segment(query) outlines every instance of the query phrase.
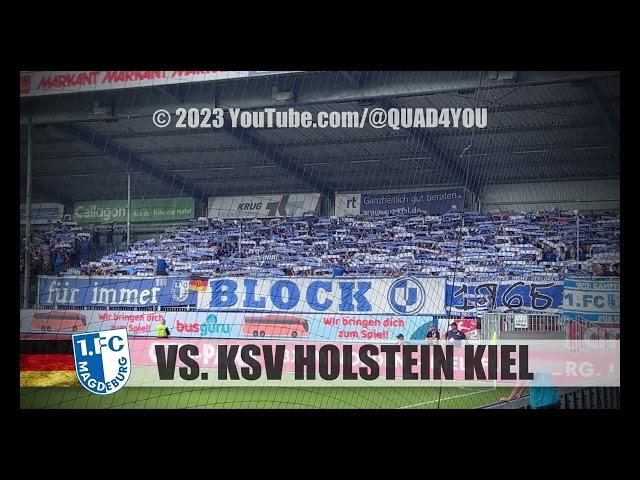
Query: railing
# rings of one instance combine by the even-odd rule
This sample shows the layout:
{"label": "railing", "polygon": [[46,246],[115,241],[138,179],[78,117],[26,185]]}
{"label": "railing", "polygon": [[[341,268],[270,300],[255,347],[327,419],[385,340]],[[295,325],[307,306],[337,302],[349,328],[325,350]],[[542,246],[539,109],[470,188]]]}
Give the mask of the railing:
{"label": "railing", "polygon": [[556,314],[507,314],[503,320],[501,331],[547,331],[560,332],[566,330],[566,320],[562,315]]}
{"label": "railing", "polygon": [[[558,391],[561,403],[560,409],[616,409],[620,408],[620,387],[592,387],[590,388],[559,388]],[[483,409],[530,409],[530,396],[525,396],[510,402],[499,402],[484,406]]]}
{"label": "railing", "polygon": [[619,324],[598,324],[581,319],[570,319],[568,323],[566,334],[566,341],[568,350],[574,352],[578,351],[583,352],[591,352],[595,351],[602,352],[619,352],[619,348],[620,330]]}
{"label": "railing", "polygon": [[144,307],[134,306],[136,307],[128,306],[114,306],[113,307],[109,307],[105,308],[108,310],[129,311],[155,311],[159,310],[157,306],[148,306]]}
{"label": "railing", "polygon": [[487,313],[482,316],[483,331],[493,333],[520,331],[555,332],[561,332],[566,331],[567,320],[560,314],[500,313]]}
{"label": "railing", "polygon": [[573,319],[568,321],[567,332],[567,340],[620,340],[620,329],[619,325],[615,325],[607,324],[607,326],[594,323],[580,318],[578,319]]}

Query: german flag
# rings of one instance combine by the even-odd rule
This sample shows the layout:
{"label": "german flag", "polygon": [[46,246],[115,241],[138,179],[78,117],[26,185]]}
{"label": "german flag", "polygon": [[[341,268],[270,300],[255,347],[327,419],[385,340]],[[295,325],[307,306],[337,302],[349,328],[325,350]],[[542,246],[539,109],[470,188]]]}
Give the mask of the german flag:
{"label": "german flag", "polygon": [[204,277],[189,277],[189,290],[199,292],[205,292],[208,285],[208,278]]}
{"label": "german flag", "polygon": [[76,376],[74,360],[73,354],[20,354],[20,387],[76,387],[81,386]]}

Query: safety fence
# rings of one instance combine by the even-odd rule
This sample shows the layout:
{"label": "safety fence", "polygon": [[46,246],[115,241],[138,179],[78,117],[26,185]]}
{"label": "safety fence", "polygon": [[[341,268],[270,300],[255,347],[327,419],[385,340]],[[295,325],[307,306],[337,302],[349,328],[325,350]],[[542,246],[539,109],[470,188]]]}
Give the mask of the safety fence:
{"label": "safety fence", "polygon": [[[620,408],[620,388],[612,387],[594,387],[590,388],[558,388],[558,394],[561,402],[560,409],[616,409]],[[528,395],[509,402],[497,402],[481,407],[484,409],[531,409],[530,398]]]}
{"label": "safety fence", "polygon": [[620,325],[611,323],[596,323],[578,318],[574,320],[569,321],[567,325],[567,339],[584,340],[599,340],[603,339],[608,340],[620,340]]}
{"label": "safety fence", "polygon": [[479,322],[481,326],[478,338],[481,340],[490,340],[495,338],[512,339],[523,339],[564,338],[567,326],[567,320],[560,314],[514,313],[487,313],[482,315]]}
{"label": "safety fence", "polygon": [[[72,310],[79,310],[90,311],[94,310],[105,311],[122,311],[147,312],[151,311],[174,312],[186,312],[195,311],[195,304],[194,306],[174,307],[162,307],[158,306],[138,307],[115,306],[111,307],[105,306],[74,306]],[[38,308],[38,310],[68,310],[62,306],[50,305],[43,305]]]}
{"label": "safety fence", "polygon": [[482,316],[482,323],[485,331],[495,332],[530,331],[561,332],[566,330],[566,320],[561,314],[538,314],[516,313],[488,313]]}

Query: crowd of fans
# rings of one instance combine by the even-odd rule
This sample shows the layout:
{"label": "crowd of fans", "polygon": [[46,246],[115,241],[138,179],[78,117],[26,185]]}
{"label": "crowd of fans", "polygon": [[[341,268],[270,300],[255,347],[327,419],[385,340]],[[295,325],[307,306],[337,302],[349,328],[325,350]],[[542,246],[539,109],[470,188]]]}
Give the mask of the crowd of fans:
{"label": "crowd of fans", "polygon": [[[70,274],[81,274],[86,271],[86,266],[92,260],[99,259],[107,250],[113,252],[117,246],[114,242],[114,235],[122,232],[113,225],[105,227],[78,227],[74,222],[57,222],[50,230],[32,233],[30,241],[31,252],[30,265],[32,275],[60,274],[64,272]],[[20,270],[24,272],[24,260],[21,256]],[[104,242],[100,238],[104,236]]]}
{"label": "crowd of fans", "polygon": [[[550,212],[513,214],[501,212],[486,214],[471,212],[426,216],[373,218],[369,217],[315,217],[241,221],[200,219],[178,227],[170,227],[157,241],[153,239],[135,242],[129,247],[93,261],[87,260],[96,245],[96,231],[74,227],[50,232],[33,248],[34,260],[46,272],[58,274],[154,276],[158,273],[181,276],[197,275],[208,276],[232,275],[271,276],[296,275],[326,276],[347,275],[394,275],[413,274],[467,277],[582,274],[587,275],[619,275],[619,215],[607,213],[580,214],[579,234],[574,213]],[[107,243],[114,232],[112,226],[107,232]]]}

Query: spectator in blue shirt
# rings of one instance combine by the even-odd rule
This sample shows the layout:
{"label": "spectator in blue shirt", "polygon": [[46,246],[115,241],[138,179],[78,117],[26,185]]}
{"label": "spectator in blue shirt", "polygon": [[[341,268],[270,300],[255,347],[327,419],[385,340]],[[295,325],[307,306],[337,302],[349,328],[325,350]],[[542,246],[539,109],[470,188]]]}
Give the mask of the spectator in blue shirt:
{"label": "spectator in blue shirt", "polygon": [[165,260],[161,258],[158,258],[157,261],[156,271],[156,275],[160,275],[164,276],[168,275],[167,270],[167,264]]}
{"label": "spectator in blue shirt", "polygon": [[92,230],[91,235],[91,239],[96,249],[99,245],[100,241],[100,234],[98,229],[96,228]]}
{"label": "spectator in blue shirt", "polygon": [[64,262],[64,257],[60,251],[56,251],[56,254],[54,259],[53,266],[54,274],[59,274],[62,269]]}
{"label": "spectator in blue shirt", "polygon": [[458,326],[456,322],[454,322],[450,325],[451,329],[445,333],[445,339],[448,341],[453,341],[466,340],[466,336],[463,332],[458,329]]}
{"label": "spectator in blue shirt", "polygon": [[529,389],[531,409],[560,409],[561,407],[560,399],[554,386],[547,386],[541,387],[531,386]]}
{"label": "spectator in blue shirt", "polygon": [[587,258],[587,247],[581,247],[579,250],[579,261],[585,261]]}
{"label": "spectator in blue shirt", "polygon": [[[561,409],[561,402],[556,389],[551,378],[548,373],[535,373],[531,384],[529,387],[530,405],[532,409]],[[527,386],[516,386],[508,397],[501,398],[501,401],[508,402],[521,397]]]}
{"label": "spectator in blue shirt", "polygon": [[344,274],[344,268],[337,263],[333,263],[331,269],[332,267],[332,273],[334,277],[337,276],[343,276]]}
{"label": "spectator in blue shirt", "polygon": [[91,244],[88,238],[84,237],[86,238],[81,239],[80,244],[80,248],[81,254],[86,255],[91,252]]}

